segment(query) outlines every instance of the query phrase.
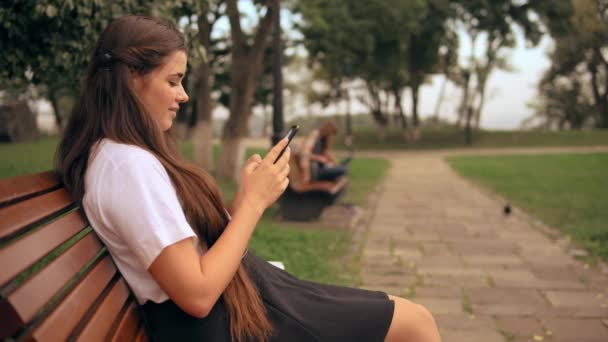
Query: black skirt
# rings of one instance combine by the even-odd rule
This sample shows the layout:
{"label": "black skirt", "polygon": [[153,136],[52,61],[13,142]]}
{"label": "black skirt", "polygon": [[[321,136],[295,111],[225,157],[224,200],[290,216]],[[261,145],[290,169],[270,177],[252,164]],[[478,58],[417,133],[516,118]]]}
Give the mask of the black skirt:
{"label": "black skirt", "polygon": [[[298,279],[288,273],[273,266],[249,252],[245,257],[243,262],[250,276],[259,290],[270,321],[273,327],[273,335],[270,340],[294,342],[301,341],[383,341],[388,331],[394,311],[394,303],[385,293],[352,288],[320,284]],[[148,332],[154,341],[230,341],[229,319],[223,300],[220,298],[208,316],[203,319],[196,318],[185,313],[170,300],[159,304],[148,301],[142,306]]]}

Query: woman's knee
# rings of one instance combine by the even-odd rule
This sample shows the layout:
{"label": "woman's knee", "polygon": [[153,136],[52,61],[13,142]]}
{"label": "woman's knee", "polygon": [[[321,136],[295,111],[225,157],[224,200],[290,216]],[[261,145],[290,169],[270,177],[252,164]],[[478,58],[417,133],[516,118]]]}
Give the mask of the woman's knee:
{"label": "woman's knee", "polygon": [[437,342],[441,341],[434,318],[429,310],[423,306],[402,298],[394,296],[389,296],[395,303],[394,315],[387,336],[386,341],[422,341]]}

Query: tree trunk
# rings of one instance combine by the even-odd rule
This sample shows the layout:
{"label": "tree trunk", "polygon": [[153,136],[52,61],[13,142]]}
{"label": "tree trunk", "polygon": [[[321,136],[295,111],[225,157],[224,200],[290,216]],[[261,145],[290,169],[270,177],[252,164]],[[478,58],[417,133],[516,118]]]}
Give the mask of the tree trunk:
{"label": "tree trunk", "polygon": [[211,173],[213,169],[213,132],[212,121],[208,120],[200,120],[192,130],[191,138],[193,145],[194,162],[201,167]]}
{"label": "tree trunk", "polygon": [[438,125],[439,121],[439,115],[440,109],[445,97],[445,91],[447,86],[448,78],[446,75],[445,77],[440,88],[440,90],[438,98],[435,106],[434,113],[434,120]]}
{"label": "tree trunk", "polygon": [[224,172],[223,177],[225,179],[230,179],[235,181],[239,180],[240,171],[245,152],[245,147],[242,143],[242,138],[240,137],[233,138],[229,137],[222,137],[222,152],[220,155],[218,169],[218,177],[221,172]]}
{"label": "tree trunk", "polygon": [[479,96],[479,102],[478,106],[475,111],[474,116],[474,128],[479,130],[480,124],[480,119],[483,108],[485,104],[485,100],[486,88],[489,71],[485,70],[483,75],[478,75],[479,83],[477,88],[477,92]]}
{"label": "tree trunk", "polygon": [[63,131],[63,124],[62,117],[59,106],[58,99],[54,91],[53,91],[49,89],[48,96],[52,106],[55,119],[57,127],[57,131],[60,135]]}
{"label": "tree trunk", "polygon": [[465,134],[465,143],[468,145],[472,145],[472,129],[471,124],[473,113],[473,108],[469,107],[466,112]]}
{"label": "tree trunk", "polygon": [[210,68],[207,63],[203,63],[200,68],[199,77],[199,81],[196,98],[196,112],[197,122],[192,131],[191,138],[193,145],[194,162],[206,170],[211,173],[213,169],[213,145],[212,141],[213,137],[211,94],[211,86],[209,80]]}
{"label": "tree trunk", "polygon": [[388,119],[382,110],[382,102],[380,97],[379,92],[374,86],[368,83],[367,85],[368,93],[371,99],[371,103],[368,102],[368,106],[370,109],[374,124],[378,133],[379,140],[384,140],[386,136],[386,127],[388,123]]}
{"label": "tree trunk", "polygon": [[[235,153],[241,149],[237,146],[233,146],[227,149],[227,144],[239,144],[247,134],[247,126],[251,113],[251,106],[255,88],[255,84],[245,76],[252,72],[246,64],[239,68],[244,76],[238,77],[232,72],[233,81],[231,81],[230,108],[230,115],[224,126],[222,141],[222,152],[217,171],[217,176],[222,179],[231,179],[236,180],[238,175],[238,171],[241,167],[243,162],[242,157]],[[241,79],[241,82],[233,79]]]}
{"label": "tree trunk", "polygon": [[255,88],[255,81],[261,71],[264,49],[268,41],[268,37],[272,29],[273,7],[273,0],[267,3],[267,10],[257,29],[252,46],[248,46],[240,25],[240,17],[236,0],[226,0],[226,10],[230,23],[232,44],[230,74],[231,80],[230,111],[230,115],[224,127],[222,139],[222,152],[217,171],[217,177],[224,179],[237,179],[241,168],[244,149],[240,145],[247,132],[247,126],[251,113],[251,109]]}
{"label": "tree trunk", "polygon": [[604,64],[604,79],[605,83],[604,88],[604,94],[602,94],[601,99],[601,104],[602,102],[600,114],[602,118],[602,123],[603,121],[602,128],[604,129],[608,129],[608,64]]}
{"label": "tree trunk", "polygon": [[595,105],[599,114],[598,127],[602,129],[608,129],[608,76],[606,82],[606,89],[604,90],[604,94],[601,94],[598,84],[598,66],[599,58],[595,57],[593,61],[588,64],[588,70],[591,75],[591,80],[590,78]]}
{"label": "tree trunk", "polygon": [[401,127],[404,132],[407,130],[407,119],[404,112],[402,104],[401,90],[395,88],[394,93],[394,97],[395,97],[397,113],[400,120]]}
{"label": "tree trunk", "polygon": [[350,153],[352,154],[354,150],[353,139],[352,129],[351,104],[351,99],[349,90],[345,87],[345,93],[347,102],[346,103],[346,111],[345,134],[345,145]]}
{"label": "tree trunk", "polygon": [[[213,136],[212,113],[210,73],[210,59],[202,63],[199,69],[195,100],[193,104],[194,109],[192,115],[189,125],[192,129],[191,139],[193,146],[193,158],[195,163],[206,170],[211,173],[213,169]],[[210,34],[213,23],[208,21],[207,13],[203,13],[198,19],[199,33],[198,37],[201,44],[209,54],[210,48]]]}
{"label": "tree trunk", "polygon": [[463,121],[466,121],[466,117],[469,106],[470,79],[470,73],[466,69],[463,73],[463,80],[464,78],[463,87],[463,91],[461,103],[458,109],[458,113],[457,124],[458,127],[462,127]]}
{"label": "tree trunk", "polygon": [[[384,141],[386,138],[386,122],[379,120],[374,120],[374,122],[378,137],[380,141]],[[371,112],[373,116],[376,117],[376,115],[382,115],[381,111],[377,111],[375,110]],[[375,112],[379,112],[379,114],[374,114]]]}
{"label": "tree trunk", "polygon": [[418,83],[414,83],[411,88],[412,96],[412,132],[411,139],[414,141],[418,141],[420,138],[420,126],[418,114],[419,92],[420,85]]}

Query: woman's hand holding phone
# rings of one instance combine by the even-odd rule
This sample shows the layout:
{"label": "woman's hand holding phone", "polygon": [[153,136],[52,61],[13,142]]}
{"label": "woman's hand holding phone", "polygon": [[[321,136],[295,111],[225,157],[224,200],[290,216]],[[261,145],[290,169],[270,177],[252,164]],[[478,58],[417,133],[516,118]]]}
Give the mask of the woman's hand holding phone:
{"label": "woman's hand holding phone", "polygon": [[[287,177],[289,173],[289,166],[290,150],[287,146],[290,139],[284,138],[271,149],[263,159],[258,153],[248,159],[241,175],[241,180],[239,189],[243,194],[243,199],[241,204],[250,205],[262,211],[274,203],[285,190],[289,184],[289,180]],[[283,149],[284,153],[279,157]]]}

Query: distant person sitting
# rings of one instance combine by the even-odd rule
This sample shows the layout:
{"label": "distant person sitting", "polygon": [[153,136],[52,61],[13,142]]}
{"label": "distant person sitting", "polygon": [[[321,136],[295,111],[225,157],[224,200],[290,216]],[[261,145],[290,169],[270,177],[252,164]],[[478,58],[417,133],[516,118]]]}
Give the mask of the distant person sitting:
{"label": "distant person sitting", "polygon": [[347,165],[350,161],[350,158],[345,159],[339,163],[331,151],[331,147],[333,139],[337,132],[337,127],[334,121],[329,121],[325,123],[318,129],[312,131],[306,143],[313,143],[312,152],[310,157],[311,165],[311,178],[315,180],[324,181],[333,181],[340,177],[340,176],[348,174],[348,169]]}

